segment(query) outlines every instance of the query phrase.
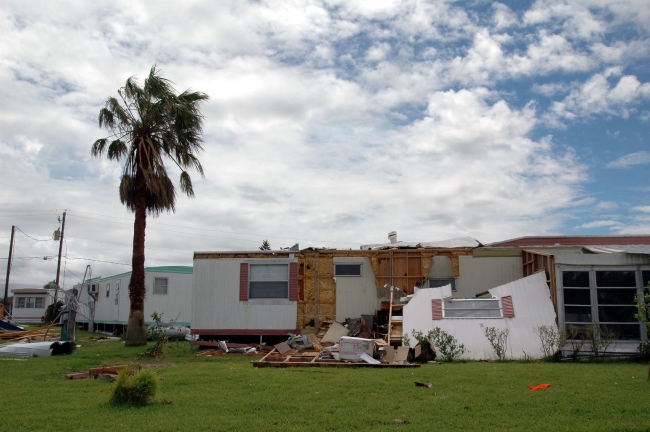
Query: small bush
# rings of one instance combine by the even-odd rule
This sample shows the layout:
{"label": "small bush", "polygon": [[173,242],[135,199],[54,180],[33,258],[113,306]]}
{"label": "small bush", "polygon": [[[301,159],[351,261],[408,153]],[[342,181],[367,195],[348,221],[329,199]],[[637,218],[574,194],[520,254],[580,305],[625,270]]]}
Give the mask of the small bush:
{"label": "small bush", "polygon": [[109,403],[115,405],[121,405],[144,406],[150,403],[157,393],[159,383],[157,374],[152,369],[144,369],[130,375],[125,371],[121,371],[113,389]]}
{"label": "small bush", "polygon": [[494,327],[485,327],[484,329],[485,335],[492,347],[498,359],[501,361],[505,360],[506,356],[507,348],[507,340],[509,333],[509,329],[498,329]]}
{"label": "small bush", "polygon": [[560,348],[566,344],[566,336],[565,332],[560,331],[556,325],[549,325],[551,326],[542,325],[535,329],[536,333],[540,339],[542,345],[541,349],[546,360],[552,359],[553,357]]}
{"label": "small bush", "polygon": [[458,340],[450,334],[437,327],[428,333],[427,337],[436,349],[442,356],[445,361],[451,362],[458,359],[467,352],[467,351],[463,344],[459,344]]}

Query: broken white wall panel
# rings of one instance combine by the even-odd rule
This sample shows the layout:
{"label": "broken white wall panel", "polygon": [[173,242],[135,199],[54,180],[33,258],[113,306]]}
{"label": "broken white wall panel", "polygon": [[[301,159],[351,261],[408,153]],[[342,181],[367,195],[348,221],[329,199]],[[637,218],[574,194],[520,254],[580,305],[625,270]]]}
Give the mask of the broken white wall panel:
{"label": "broken white wall panel", "polygon": [[404,308],[404,332],[408,334],[412,347],[417,343],[412,336],[412,330],[421,331],[426,334],[437,326],[453,336],[469,350],[463,358],[478,360],[495,360],[496,356],[484,333],[485,326],[509,330],[507,353],[508,359],[539,358],[543,356],[540,339],[535,332],[536,328],[543,325],[551,326],[555,324],[556,316],[544,273],[539,273],[489,290],[492,297],[500,301],[501,297],[510,296],[515,317],[509,318],[501,318],[503,312],[499,311],[499,317],[465,318],[450,318],[444,309],[442,319],[432,319],[432,300],[441,300],[444,305],[443,289],[437,288],[422,289],[417,291],[412,299]]}

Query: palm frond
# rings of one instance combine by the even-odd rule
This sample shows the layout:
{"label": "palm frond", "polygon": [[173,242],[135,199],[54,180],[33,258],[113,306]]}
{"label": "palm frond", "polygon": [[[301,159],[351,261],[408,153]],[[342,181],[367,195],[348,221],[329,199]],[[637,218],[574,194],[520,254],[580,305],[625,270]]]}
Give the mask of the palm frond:
{"label": "palm frond", "polygon": [[95,141],[91,148],[91,155],[95,157],[100,157],[102,154],[105,148],[107,143],[107,139],[106,138],[102,138]]}
{"label": "palm frond", "polygon": [[179,185],[181,189],[186,195],[190,197],[194,197],[195,196],[191,179],[189,175],[185,170],[181,173]]}
{"label": "palm frond", "polygon": [[107,158],[110,160],[119,160],[126,154],[128,150],[126,145],[123,141],[118,139],[111,142],[107,150]]}

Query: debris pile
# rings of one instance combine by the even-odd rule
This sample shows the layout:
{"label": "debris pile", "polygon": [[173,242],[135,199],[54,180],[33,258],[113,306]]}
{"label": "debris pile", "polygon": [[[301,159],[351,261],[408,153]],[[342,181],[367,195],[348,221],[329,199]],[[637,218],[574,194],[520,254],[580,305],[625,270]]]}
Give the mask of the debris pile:
{"label": "debris pile", "polygon": [[273,348],[264,344],[252,345],[233,343],[228,343],[224,341],[212,342],[195,341],[194,345],[198,345],[205,347],[216,346],[216,348],[209,348],[198,352],[195,356],[211,356],[230,355],[253,356],[257,356],[261,355],[260,352],[270,352]]}
{"label": "debris pile", "polygon": [[108,366],[96,368],[92,368],[88,370],[88,372],[75,373],[67,374],[66,379],[74,380],[75,379],[88,379],[92,378],[99,379],[105,379],[111,381],[116,381],[118,377],[118,373],[122,370],[130,367],[126,365],[120,365],[118,366]]}
{"label": "debris pile", "polygon": [[33,330],[8,330],[0,329],[0,339],[6,342],[12,342],[26,340],[34,341],[55,340],[60,339],[60,330],[52,329],[48,332],[48,326],[44,326]]}
{"label": "debris pile", "polygon": [[402,346],[393,346],[383,339],[373,339],[372,324],[371,318],[365,317],[354,319],[346,319],[343,324],[332,320],[323,322],[320,328],[316,334],[305,334],[299,335],[289,334],[289,338],[284,342],[274,345],[273,349],[260,360],[252,362],[257,367],[281,367],[304,366],[329,367],[419,367],[419,364],[412,364],[407,362],[410,347]]}

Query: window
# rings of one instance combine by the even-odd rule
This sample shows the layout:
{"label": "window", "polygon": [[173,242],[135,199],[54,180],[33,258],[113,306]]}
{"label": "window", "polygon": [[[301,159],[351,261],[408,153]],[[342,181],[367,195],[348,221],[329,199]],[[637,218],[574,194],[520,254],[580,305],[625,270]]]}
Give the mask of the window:
{"label": "window", "polygon": [[469,300],[443,300],[445,318],[501,318],[501,313],[500,304],[498,299],[473,299]]}
{"label": "window", "polygon": [[26,308],[34,308],[35,302],[34,303],[35,298],[33,297],[27,297],[26,300]]}
{"label": "window", "polygon": [[110,294],[110,284],[107,284],[106,287],[106,293],[105,297],[108,298],[109,298]]}
{"label": "window", "polygon": [[18,297],[18,303],[17,308],[25,308],[26,298],[24,297]]}
{"label": "window", "polygon": [[568,332],[571,327],[583,328],[594,323],[598,323],[602,332],[612,332],[617,340],[639,340],[641,336],[640,325],[634,316],[636,309],[634,299],[638,292],[636,277],[636,272],[632,270],[593,270],[591,271],[563,271],[562,275],[564,303],[564,315],[565,327]]}
{"label": "window", "polygon": [[289,294],[289,276],[288,265],[284,264],[250,264],[249,291],[248,299],[288,298]]}
{"label": "window", "polygon": [[342,277],[357,276],[362,276],[362,264],[335,264],[334,266],[335,274],[333,274],[337,277],[344,276]]}
{"label": "window", "polygon": [[167,294],[168,292],[168,278],[154,278],[153,294]]}
{"label": "window", "polygon": [[598,308],[597,313],[601,331],[614,333],[616,339],[640,339],[640,325],[634,315],[637,310],[634,298],[637,293],[636,284],[636,276],[634,271],[596,271],[596,297]]}
{"label": "window", "polygon": [[455,282],[456,282],[455,278],[431,278],[428,280],[429,288],[435,288],[440,287],[451,284],[451,288],[455,293],[456,289],[457,291]]}
{"label": "window", "polygon": [[118,305],[119,303],[119,295],[120,287],[120,283],[119,281],[115,283],[115,305]]}
{"label": "window", "polygon": [[44,298],[42,297],[36,297],[35,300],[35,308],[44,308]]}

